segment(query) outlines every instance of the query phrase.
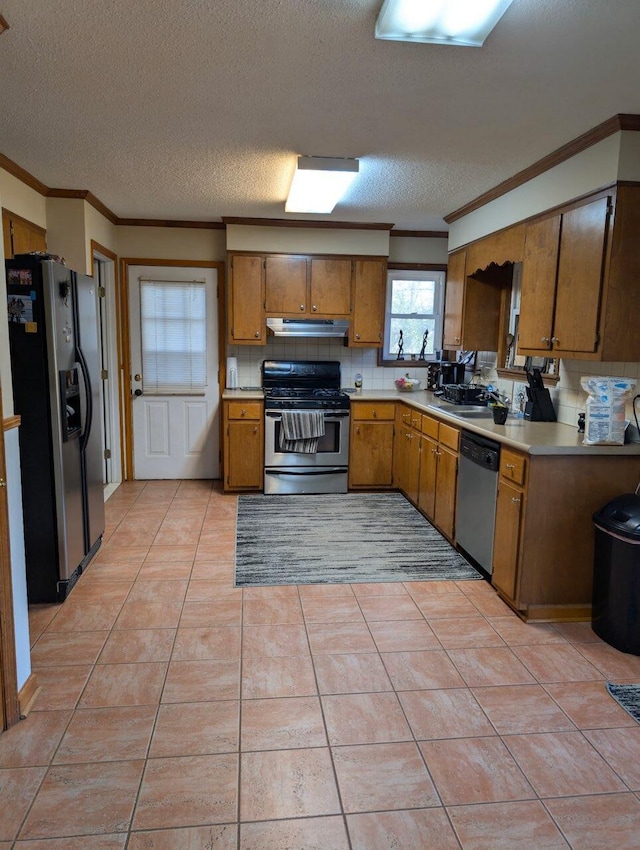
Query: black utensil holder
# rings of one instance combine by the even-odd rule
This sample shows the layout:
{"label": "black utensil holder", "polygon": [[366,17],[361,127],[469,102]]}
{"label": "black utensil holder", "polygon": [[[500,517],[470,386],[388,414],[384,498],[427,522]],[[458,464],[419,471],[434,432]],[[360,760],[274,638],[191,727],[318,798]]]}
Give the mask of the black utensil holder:
{"label": "black utensil holder", "polygon": [[528,392],[529,396],[529,401],[525,404],[524,419],[530,421],[538,421],[553,422],[557,421],[555,412],[548,388],[537,389],[530,388]]}

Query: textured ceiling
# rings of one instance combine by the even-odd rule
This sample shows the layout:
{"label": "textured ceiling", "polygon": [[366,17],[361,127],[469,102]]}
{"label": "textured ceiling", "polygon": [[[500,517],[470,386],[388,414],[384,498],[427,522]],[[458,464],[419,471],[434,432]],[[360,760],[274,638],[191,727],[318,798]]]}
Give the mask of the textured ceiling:
{"label": "textured ceiling", "polygon": [[23,0],[0,0],[0,12],[12,27],[0,37],[0,151],[49,187],[90,190],[120,218],[157,218],[213,221],[225,216],[285,218],[284,202],[297,154],[359,157],[361,174],[347,197],[330,216],[294,216],[328,221],[391,222],[401,229],[444,229],[443,216],[617,113],[640,113],[640,0],[515,0],[482,48],[461,48],[376,41],[372,32],[382,0]]}

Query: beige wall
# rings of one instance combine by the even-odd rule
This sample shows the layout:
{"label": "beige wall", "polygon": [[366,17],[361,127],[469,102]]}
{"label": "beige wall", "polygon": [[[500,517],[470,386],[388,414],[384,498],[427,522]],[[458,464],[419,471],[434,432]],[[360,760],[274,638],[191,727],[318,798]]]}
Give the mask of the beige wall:
{"label": "beige wall", "polygon": [[47,250],[62,257],[70,268],[80,272],[86,272],[84,201],[79,199],[47,198],[46,202],[47,212]]}
{"label": "beige wall", "polygon": [[151,227],[141,226],[117,226],[117,253],[122,258],[135,258],[179,260],[188,259],[194,261],[225,261],[226,255],[225,231],[221,229]]}
{"label": "beige wall", "polygon": [[92,251],[91,244],[92,240],[98,243],[103,247],[112,252],[117,254],[117,228],[110,220],[106,218],[91,205],[83,201],[84,207],[85,235],[85,268],[79,270],[83,270],[90,275],[93,263]]}
{"label": "beige wall", "polygon": [[389,262],[415,264],[419,263],[436,264],[447,264],[448,241],[446,237],[441,239],[412,237],[390,237]]}
{"label": "beige wall", "polygon": [[0,167],[0,200],[2,207],[41,227],[46,229],[46,198]]}
{"label": "beige wall", "polygon": [[239,225],[227,225],[226,246],[228,250],[294,253],[314,253],[388,256],[390,239],[388,230],[375,230],[325,229]]}

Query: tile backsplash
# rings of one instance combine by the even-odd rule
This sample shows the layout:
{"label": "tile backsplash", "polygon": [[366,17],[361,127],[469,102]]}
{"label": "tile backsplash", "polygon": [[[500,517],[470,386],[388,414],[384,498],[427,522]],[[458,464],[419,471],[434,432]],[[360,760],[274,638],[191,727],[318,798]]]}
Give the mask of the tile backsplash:
{"label": "tile backsplash", "polygon": [[406,360],[400,361],[397,368],[383,367],[377,366],[377,349],[356,349],[345,347],[340,339],[268,339],[266,346],[229,346],[227,354],[238,358],[238,381],[240,386],[259,386],[261,382],[261,362],[266,359],[321,360],[341,361],[342,387],[353,388],[355,374],[360,373],[363,378],[363,389],[393,389],[395,379],[408,373],[426,384],[426,368],[417,361]]}
{"label": "tile backsplash", "polygon": [[[426,368],[417,361],[399,361],[398,367],[381,367],[377,365],[377,349],[350,349],[337,339],[311,339],[269,339],[266,346],[228,346],[227,354],[238,358],[238,381],[240,386],[258,386],[262,383],[260,369],[263,359],[338,360],[341,364],[342,385],[346,388],[354,387],[354,375],[360,373],[363,377],[363,389],[393,389],[395,379],[408,373],[426,383]],[[640,363],[602,363],[574,360],[559,360],[559,381],[555,387],[549,389],[559,422],[577,427],[578,414],[585,411],[586,393],[581,389],[580,378],[589,375],[621,376],[637,380],[635,393],[640,393]],[[498,377],[496,370],[496,354],[492,352],[478,352],[477,364],[486,366],[487,380],[511,399],[512,408],[518,410],[518,393],[525,394],[526,382],[511,381]],[[631,400],[627,406],[627,418],[635,425]]]}

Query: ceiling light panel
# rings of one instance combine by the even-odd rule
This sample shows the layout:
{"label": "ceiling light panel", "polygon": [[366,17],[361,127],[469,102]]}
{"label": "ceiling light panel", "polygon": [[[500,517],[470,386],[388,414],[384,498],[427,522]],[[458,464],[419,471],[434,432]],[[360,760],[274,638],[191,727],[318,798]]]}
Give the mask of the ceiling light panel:
{"label": "ceiling light panel", "polygon": [[461,46],[481,46],[513,0],[385,0],[376,23],[375,34],[376,38],[381,39],[419,42]]}
{"label": "ceiling light panel", "polygon": [[324,157],[299,157],[284,211],[299,213],[331,213],[338,202],[344,195],[359,172],[359,162],[355,159]]}

